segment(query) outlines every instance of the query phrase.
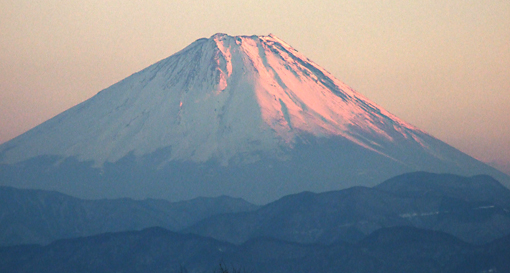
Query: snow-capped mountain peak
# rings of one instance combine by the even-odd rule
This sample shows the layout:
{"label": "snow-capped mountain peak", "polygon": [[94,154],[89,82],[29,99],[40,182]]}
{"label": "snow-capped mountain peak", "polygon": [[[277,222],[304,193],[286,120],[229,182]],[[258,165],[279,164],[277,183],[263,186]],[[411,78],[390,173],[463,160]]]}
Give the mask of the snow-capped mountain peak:
{"label": "snow-capped mountain peak", "polygon": [[[378,151],[376,139],[381,138],[391,141],[395,132],[407,137],[420,138],[413,133],[416,128],[400,120],[354,91],[274,35],[264,36],[231,36],[224,34],[216,34],[207,39],[200,39],[176,54],[153,65],[102,91],[89,100],[71,109],[13,141],[13,148],[4,153],[3,162],[14,162],[42,154],[54,154],[67,157],[74,156],[82,160],[93,160],[98,166],[107,161],[114,162],[130,153],[137,155],[147,154],[164,147],[172,147],[172,156],[167,160],[189,160],[201,162],[216,159],[226,164],[235,154],[259,151],[276,154],[282,144],[291,147],[300,134],[306,133],[317,137],[342,136],[364,147]],[[37,134],[44,135],[43,139],[33,136]]]}
{"label": "snow-capped mountain peak", "polygon": [[64,112],[18,137],[0,146],[0,183],[13,186],[24,185],[38,188],[58,190],[81,197],[152,197],[179,200],[203,196],[228,195],[242,197],[258,203],[305,190],[324,191],[359,185],[372,185],[404,172],[417,171],[449,172],[464,175],[491,174],[510,184],[508,177],[442,142],[391,114],[352,89],[276,36],[230,36],[226,34],[216,34],[207,39],[199,39],[177,53],[150,66],[105,89],[90,99]]}

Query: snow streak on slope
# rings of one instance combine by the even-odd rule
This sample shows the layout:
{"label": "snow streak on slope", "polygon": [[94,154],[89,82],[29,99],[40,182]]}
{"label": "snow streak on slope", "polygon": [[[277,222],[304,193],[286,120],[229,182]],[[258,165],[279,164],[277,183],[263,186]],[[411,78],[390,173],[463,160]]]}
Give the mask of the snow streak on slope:
{"label": "snow streak on slope", "polygon": [[397,118],[354,91],[275,36],[230,36],[223,34],[217,34],[208,39],[199,39],[181,51],[143,70],[100,92],[92,98],[74,107],[0,147],[1,162],[12,163],[41,155],[74,156],[81,160],[93,160],[98,167],[105,162],[114,162],[131,153],[137,156],[152,153],[160,149],[170,149],[166,161],[176,160],[202,162],[215,159],[225,165],[240,157],[244,163],[259,160],[261,154],[284,158],[283,150],[290,148],[304,135],[323,137],[341,136],[361,146],[385,155],[384,146],[397,138],[411,141],[427,149],[422,138],[425,133]]}

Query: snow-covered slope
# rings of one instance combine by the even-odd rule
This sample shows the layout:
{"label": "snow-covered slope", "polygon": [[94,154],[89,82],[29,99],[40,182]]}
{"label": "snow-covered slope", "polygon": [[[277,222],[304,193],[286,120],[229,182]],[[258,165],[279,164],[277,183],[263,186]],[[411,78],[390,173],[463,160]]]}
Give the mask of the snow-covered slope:
{"label": "snow-covered slope", "polygon": [[[181,51],[143,70],[100,92],[92,98],[66,111],[18,137],[0,146],[0,163],[15,164],[43,156],[55,156],[57,165],[63,160],[72,158],[80,162],[92,162],[93,167],[100,169],[107,164],[115,164],[125,157],[143,158],[157,154],[159,159],[152,163],[157,170],[178,162],[201,164],[214,162],[220,166],[245,165],[270,160],[293,161],[295,147],[312,143],[319,139],[340,141],[351,148],[343,150],[345,159],[350,157],[349,150],[356,149],[392,162],[401,170],[431,170],[431,166],[445,164],[468,170],[475,161],[384,110],[347,86],[274,35],[264,36],[230,36],[223,34],[216,34],[208,39],[199,39]],[[372,169],[355,169],[357,173],[373,172]],[[336,188],[330,180],[328,188]],[[373,178],[379,176],[374,171]]]}
{"label": "snow-covered slope", "polygon": [[114,162],[132,152],[136,155],[148,154],[162,147],[172,147],[171,160],[189,160],[201,162],[216,158],[225,165],[236,154],[261,150],[273,153],[281,145],[291,147],[300,134],[307,133],[319,137],[342,136],[363,147],[378,151],[377,139],[392,141],[395,133],[421,141],[415,131],[422,132],[400,120],[354,91],[275,36],[250,36],[233,37],[217,33],[209,39],[200,39],[178,53],[145,69],[102,91],[92,98],[5,145],[13,148],[3,154],[3,162],[12,163],[36,156],[50,154],[65,156],[75,156],[82,160],[94,160],[99,166],[106,161]]}

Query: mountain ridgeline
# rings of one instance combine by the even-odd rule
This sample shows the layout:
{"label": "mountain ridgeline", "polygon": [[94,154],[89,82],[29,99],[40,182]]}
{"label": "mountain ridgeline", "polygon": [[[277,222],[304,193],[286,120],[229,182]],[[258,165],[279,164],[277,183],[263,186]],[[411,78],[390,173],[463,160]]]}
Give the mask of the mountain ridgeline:
{"label": "mountain ridgeline", "polygon": [[37,190],[26,190],[7,187],[0,187],[0,246],[6,246],[24,244],[47,244],[58,239],[80,237],[100,234],[101,233],[140,230],[145,228],[157,226],[173,231],[178,231],[206,218],[219,214],[254,210],[258,207],[241,199],[224,196],[213,198],[197,198],[192,200],[173,203],[165,200],[150,199],[144,200],[135,200],[126,198],[110,200],[85,200],[76,198],[56,192]]}
{"label": "mountain ridgeline", "polygon": [[136,230],[157,226],[173,231],[192,233],[222,241],[239,244],[259,238],[272,238],[289,242],[302,243],[329,244],[339,241],[355,243],[373,232],[382,228],[405,226],[444,232],[471,244],[484,244],[510,234],[510,191],[490,176],[463,177],[454,175],[418,172],[398,176],[371,188],[358,186],[347,189],[322,193],[305,192],[287,196],[260,207],[250,204],[243,200],[226,197],[202,198],[174,203],[162,200],[147,200],[139,201],[128,199],[100,200],[82,200],[55,192],[35,190],[22,190],[11,188],[0,188],[0,246],[24,244],[47,244],[58,239],[87,236],[108,232]]}
{"label": "mountain ridgeline", "polygon": [[158,228],[152,228],[134,232],[109,233],[83,238],[60,240],[44,247],[32,245],[9,247],[0,247],[0,271],[5,273],[40,272],[98,272],[152,272],[156,273],[181,272],[217,272],[218,264],[223,263],[226,268],[242,269],[234,272],[297,273],[334,273],[338,272],[381,273],[406,272],[419,273],[441,272],[456,273],[510,272],[510,235],[481,246],[467,244],[448,234],[409,227],[394,227],[378,230],[354,245],[339,241],[327,246],[318,244],[298,244],[267,238],[261,238],[236,245],[191,234],[181,234]]}
{"label": "mountain ridgeline", "polygon": [[[257,207],[242,200],[225,197],[215,198],[203,198],[175,203],[159,200],[136,201],[129,199],[105,200],[81,200],[55,192],[1,188],[1,221],[0,272],[216,272],[219,263],[242,272],[454,272],[510,272],[510,191],[493,178],[483,175],[468,177],[446,174],[417,172],[394,177],[372,188],[358,187],[318,194],[307,192],[287,196],[261,207]],[[25,238],[24,242],[12,242],[17,238]]]}
{"label": "mountain ridgeline", "polygon": [[321,192],[343,189],[354,186],[373,186],[384,180],[406,172],[421,171],[467,175],[487,174],[492,176],[508,187],[510,183],[508,176],[472,158],[393,115],[350,88],[276,36],[231,36],[217,33],[208,39],[199,39],[175,54],[103,90],[93,97],[0,146],[0,185],[34,189],[54,190],[81,198],[156,198],[176,201],[205,196],[227,195],[242,198],[255,204],[265,204],[287,195],[304,191]]}
{"label": "mountain ridgeline", "polygon": [[409,226],[449,233],[469,243],[482,244],[510,234],[510,191],[495,180],[488,176],[463,177],[454,175],[418,172],[398,176],[372,188],[358,186],[347,189],[322,193],[305,192],[287,196],[253,211],[219,215],[201,221],[189,227],[185,231],[234,243],[242,243],[254,238],[269,237],[292,242],[329,244],[338,240],[354,242],[381,228],[400,226]]}

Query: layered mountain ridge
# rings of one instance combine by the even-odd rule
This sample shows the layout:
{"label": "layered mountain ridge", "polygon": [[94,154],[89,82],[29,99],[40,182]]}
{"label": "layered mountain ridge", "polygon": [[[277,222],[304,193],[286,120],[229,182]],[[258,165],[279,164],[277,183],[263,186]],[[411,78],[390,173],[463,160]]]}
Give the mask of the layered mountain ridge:
{"label": "layered mountain ridge", "polygon": [[482,244],[510,235],[510,191],[491,177],[483,175],[467,177],[453,175],[418,172],[400,175],[371,188],[358,186],[342,190],[319,193],[304,192],[286,196],[259,208],[241,199],[235,199],[225,196],[214,198],[200,198],[174,203],[163,200],[148,199],[139,201],[126,198],[119,199],[85,200],[50,191],[16,189],[9,187],[0,187],[0,246],[27,244],[47,244],[58,239],[87,236],[108,232],[135,230],[157,226],[173,231],[197,234],[223,241],[238,244],[259,238],[271,238],[297,243],[331,244],[339,240],[353,243],[382,228],[405,226],[445,232],[469,243]]}
{"label": "layered mountain ridge", "polygon": [[0,177],[3,185],[50,189],[85,198],[116,197],[187,199],[202,196],[232,195],[257,203],[265,203],[285,195],[305,190],[322,191],[338,189],[356,185],[374,185],[392,176],[411,171],[449,172],[463,175],[490,174],[506,185],[510,185],[510,177],[464,154],[389,113],[353,90],[274,35],[264,36],[233,36],[217,33],[208,39],[199,39],[179,52],[139,72],[100,92],[95,96],[0,146]]}
{"label": "layered mountain ridge", "polygon": [[[393,227],[379,230],[367,236],[360,243],[350,244],[339,241],[330,245],[312,244],[300,244],[267,238],[260,238],[237,245],[191,234],[182,234],[169,231],[162,228],[150,228],[139,231],[109,233],[73,239],[58,240],[46,246],[32,245],[9,247],[0,247],[0,271],[5,272],[129,272],[244,272],[291,273],[319,272],[368,272],[390,273],[397,272],[444,272],[455,273],[508,272],[510,268],[509,256],[510,250],[510,235],[481,246],[471,245],[445,233],[406,227]],[[218,264],[222,265],[218,271]]]}

